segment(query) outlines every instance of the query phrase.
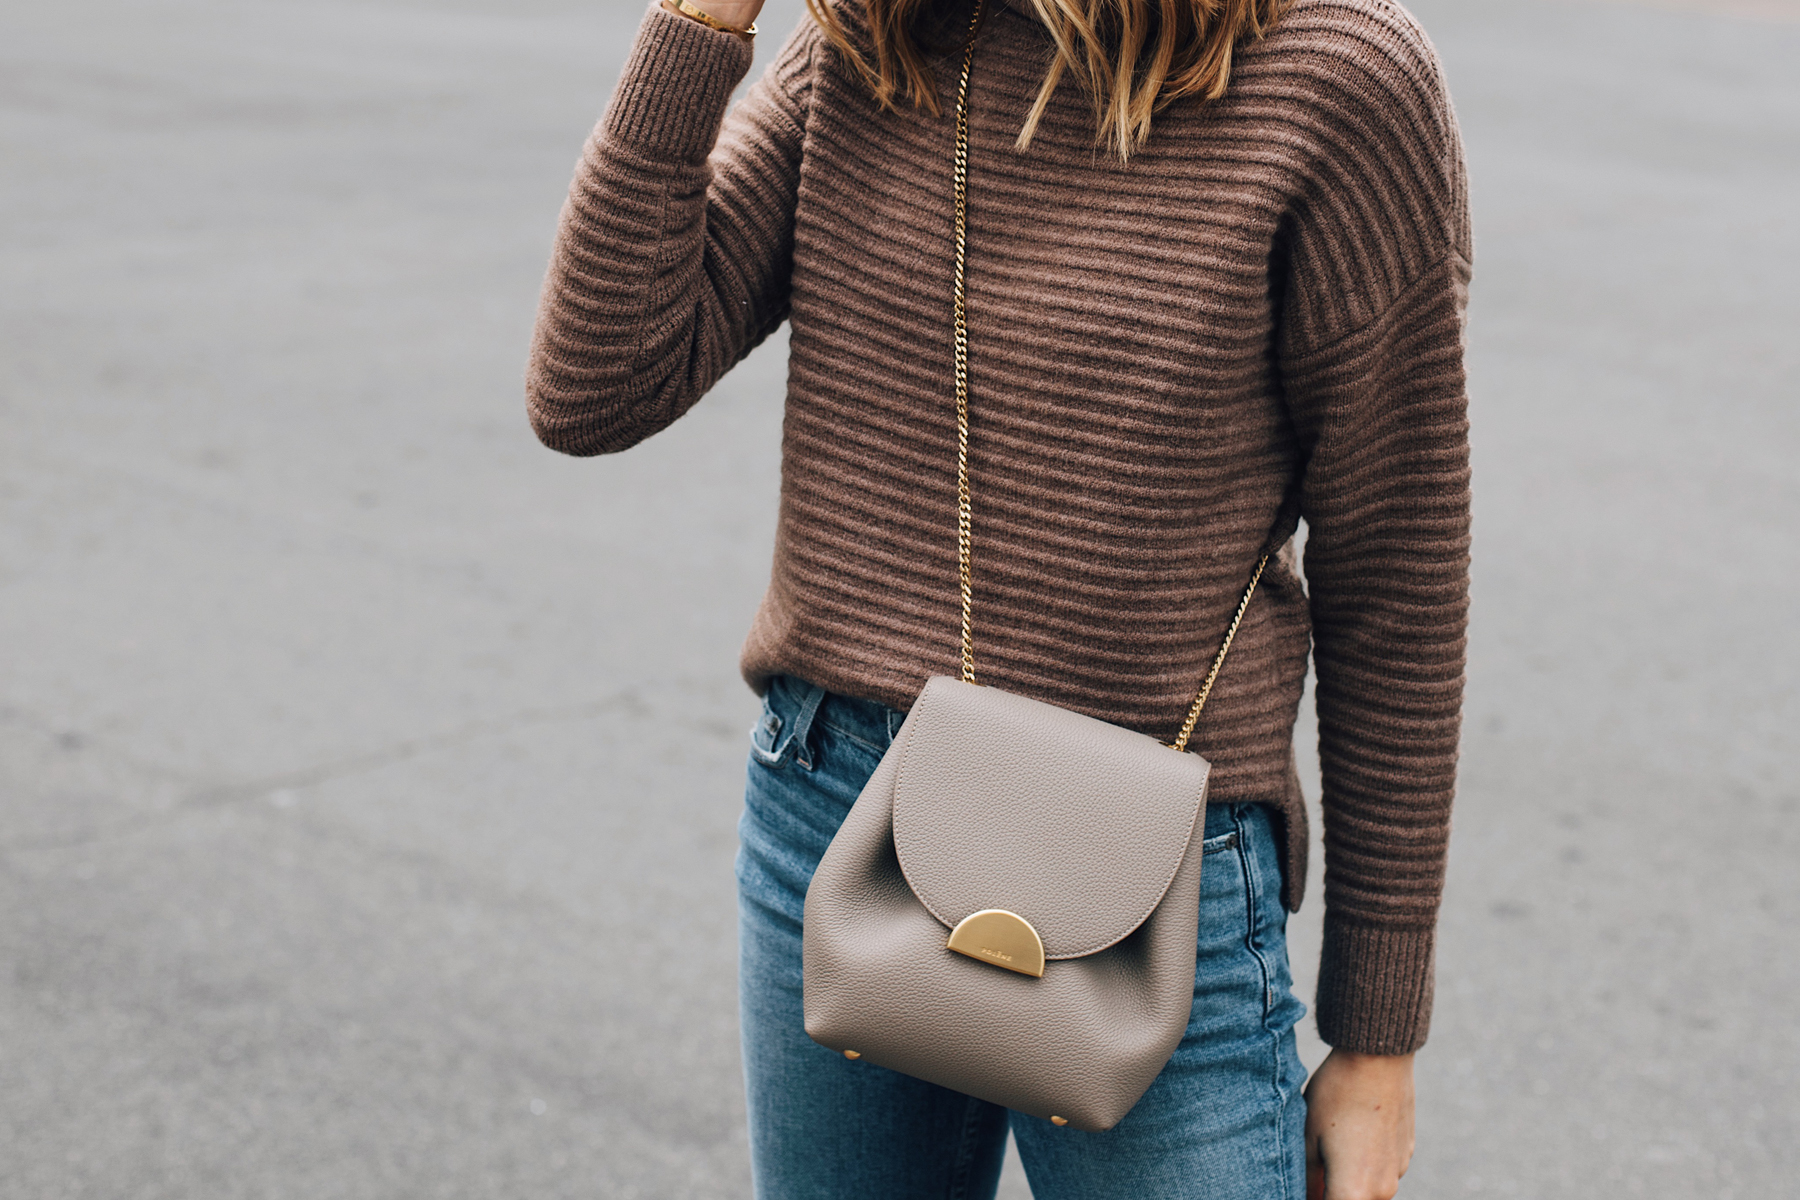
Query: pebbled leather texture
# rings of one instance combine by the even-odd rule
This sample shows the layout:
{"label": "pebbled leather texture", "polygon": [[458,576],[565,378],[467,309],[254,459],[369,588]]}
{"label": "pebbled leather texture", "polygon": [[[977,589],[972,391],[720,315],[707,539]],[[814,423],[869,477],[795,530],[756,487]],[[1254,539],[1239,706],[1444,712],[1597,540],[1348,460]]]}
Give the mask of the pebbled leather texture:
{"label": "pebbled leather texture", "polygon": [[898,770],[893,797],[893,834],[901,870],[921,903],[949,928],[981,909],[1000,908],[1016,913],[1035,926],[1050,960],[1086,956],[1117,942],[1135,930],[1158,904],[1181,863],[1205,792],[1208,765],[1197,756],[1177,753],[1146,736],[1047,704],[945,676],[927,682]]}
{"label": "pebbled leather texture", "polygon": [[[946,677],[930,680],[821,861],[807,892],[803,937],[805,1018],[808,1035],[830,1048],[1041,1118],[1060,1115],[1074,1128],[1097,1131],[1116,1125],[1147,1089],[1183,1036],[1191,1006],[1202,854],[1194,833],[1205,802],[1207,764],[1146,737],[1057,707]],[[1007,908],[1033,922],[1052,957],[1041,980],[997,968],[946,950],[947,926],[982,908]]]}

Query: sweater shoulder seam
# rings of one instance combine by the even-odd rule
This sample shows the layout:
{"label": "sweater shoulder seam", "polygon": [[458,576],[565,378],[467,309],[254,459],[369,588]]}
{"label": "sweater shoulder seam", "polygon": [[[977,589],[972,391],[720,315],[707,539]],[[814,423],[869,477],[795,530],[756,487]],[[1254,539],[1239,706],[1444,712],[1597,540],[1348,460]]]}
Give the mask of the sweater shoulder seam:
{"label": "sweater shoulder seam", "polygon": [[1395,292],[1393,297],[1380,311],[1352,329],[1320,345],[1289,356],[1287,360],[1290,371],[1309,368],[1322,359],[1361,339],[1384,324],[1447,264],[1458,270],[1466,278],[1470,270],[1470,261],[1459,248],[1452,246],[1433,258],[1418,273]]}

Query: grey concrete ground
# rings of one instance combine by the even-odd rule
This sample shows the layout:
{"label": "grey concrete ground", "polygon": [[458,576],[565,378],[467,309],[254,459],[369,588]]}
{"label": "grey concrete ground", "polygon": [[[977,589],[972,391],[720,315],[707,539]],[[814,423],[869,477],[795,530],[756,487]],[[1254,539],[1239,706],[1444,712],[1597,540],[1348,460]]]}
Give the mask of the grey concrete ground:
{"label": "grey concrete ground", "polygon": [[[734,675],[735,648],[767,576],[783,348],[763,349],[678,428],[621,459],[574,463],[537,448],[521,419],[519,377],[537,284],[568,168],[622,58],[638,5],[567,0],[68,0],[0,5],[0,1195],[10,1198],[747,1196],[734,1024],[731,859],[749,696]],[[1433,1041],[1421,1058],[1421,1148],[1404,1196],[1791,1196],[1800,1169],[1796,693],[1800,415],[1800,28],[1767,0],[1758,19],[1531,0],[1420,0],[1448,68],[1468,139],[1480,236],[1471,348],[1479,488],[1476,617],[1464,770]],[[1301,978],[1317,940],[1315,907],[1294,928]]]}

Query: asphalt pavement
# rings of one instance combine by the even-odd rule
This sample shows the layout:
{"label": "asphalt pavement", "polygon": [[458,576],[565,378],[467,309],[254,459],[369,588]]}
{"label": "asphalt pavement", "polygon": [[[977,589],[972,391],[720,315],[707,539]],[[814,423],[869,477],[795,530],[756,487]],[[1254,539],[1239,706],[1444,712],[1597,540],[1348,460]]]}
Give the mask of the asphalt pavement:
{"label": "asphalt pavement", "polygon": [[[0,8],[0,1196],[22,1200],[748,1196],[735,1021],[732,856],[752,698],[735,674],[736,650],[768,576],[785,346],[765,345],[676,427],[623,457],[575,462],[539,448],[523,421],[520,380],[538,284],[572,163],[620,65],[641,9],[629,0],[65,0]],[[1800,818],[1800,535],[1800,8],[1769,0],[1726,14],[1559,0],[1423,0],[1415,7],[1441,50],[1468,143],[1478,238],[1470,349],[1478,498],[1470,702],[1432,1040],[1420,1057],[1420,1149],[1402,1196],[1749,1200],[1791,1194],[1799,1172]],[[1297,975],[1311,987],[1318,891],[1293,926]],[[764,15],[763,62],[801,9],[781,0]]]}

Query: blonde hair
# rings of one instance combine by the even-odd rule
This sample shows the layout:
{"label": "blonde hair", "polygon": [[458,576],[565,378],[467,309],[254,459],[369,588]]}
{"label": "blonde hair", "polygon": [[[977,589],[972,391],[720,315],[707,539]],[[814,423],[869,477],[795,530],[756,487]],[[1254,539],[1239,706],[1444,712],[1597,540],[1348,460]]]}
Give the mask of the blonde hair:
{"label": "blonde hair", "polygon": [[[1016,141],[1021,150],[1028,146],[1059,82],[1071,76],[1090,99],[1098,142],[1109,144],[1124,160],[1148,139],[1154,114],[1176,100],[1194,95],[1210,101],[1222,96],[1229,82],[1234,48],[1240,39],[1260,37],[1273,27],[1289,0],[1030,0],[1055,45],[1055,55]],[[864,18],[873,58],[855,45],[829,0],[806,0],[810,13],[886,110],[907,102],[939,116],[936,84],[925,57],[963,28],[956,15],[963,5],[942,0],[866,0]],[[1006,0],[985,0],[990,8]]]}

